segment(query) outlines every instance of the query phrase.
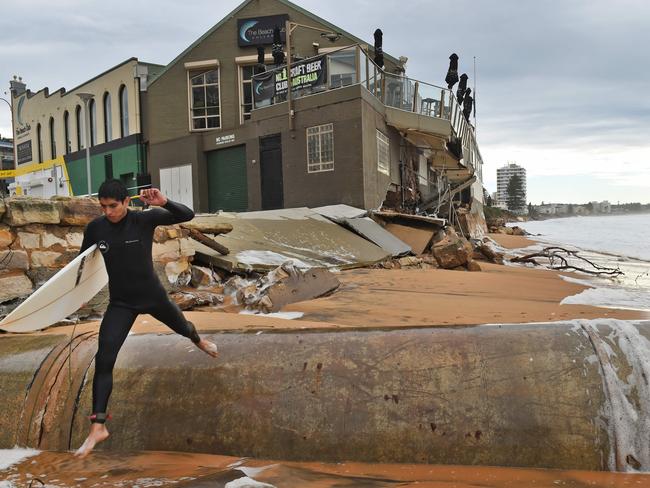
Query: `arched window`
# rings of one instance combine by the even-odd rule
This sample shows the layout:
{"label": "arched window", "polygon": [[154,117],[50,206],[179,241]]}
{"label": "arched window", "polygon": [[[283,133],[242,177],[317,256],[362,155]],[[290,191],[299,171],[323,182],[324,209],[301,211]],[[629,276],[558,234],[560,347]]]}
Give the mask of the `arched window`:
{"label": "arched window", "polygon": [[69,126],[69,113],[66,109],[63,116],[64,130],[64,152],[67,156],[71,151],[71,146]]}
{"label": "arched window", "polygon": [[128,104],[128,94],[126,86],[122,85],[119,90],[120,112],[120,137],[126,137],[129,135]]}
{"label": "arched window", "polygon": [[37,125],[37,141],[38,159],[37,163],[41,163],[43,162],[42,155],[43,154],[42,147],[42,142],[41,125],[39,122]]}
{"label": "arched window", "polygon": [[55,136],[54,118],[50,116],[49,125],[50,147],[50,151],[51,159],[55,159],[57,156]]}
{"label": "arched window", "polygon": [[82,116],[82,110],[80,105],[77,105],[75,111],[76,134],[77,138],[77,150],[81,150],[85,146],[84,123]]}
{"label": "arched window", "polygon": [[112,121],[111,98],[110,93],[105,92],[103,99],[104,117],[104,126],[105,142],[108,142],[112,140]]}
{"label": "arched window", "polygon": [[94,99],[91,99],[88,104],[90,115],[90,147],[95,146],[97,140],[96,135],[97,135],[96,112],[96,104]]}

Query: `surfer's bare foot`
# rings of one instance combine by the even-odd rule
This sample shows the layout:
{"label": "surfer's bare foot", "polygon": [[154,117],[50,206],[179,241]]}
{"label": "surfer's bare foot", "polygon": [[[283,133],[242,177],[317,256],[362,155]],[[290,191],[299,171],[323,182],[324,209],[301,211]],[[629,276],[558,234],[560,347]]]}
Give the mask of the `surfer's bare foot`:
{"label": "surfer's bare foot", "polygon": [[218,350],[216,345],[212,342],[205,339],[202,339],[195,345],[200,349],[215,359],[218,355]]}
{"label": "surfer's bare foot", "polygon": [[90,432],[88,436],[84,442],[75,453],[75,457],[83,458],[90,454],[96,445],[101,442],[105,440],[109,437],[109,433],[105,425],[101,423],[93,423],[91,426]]}

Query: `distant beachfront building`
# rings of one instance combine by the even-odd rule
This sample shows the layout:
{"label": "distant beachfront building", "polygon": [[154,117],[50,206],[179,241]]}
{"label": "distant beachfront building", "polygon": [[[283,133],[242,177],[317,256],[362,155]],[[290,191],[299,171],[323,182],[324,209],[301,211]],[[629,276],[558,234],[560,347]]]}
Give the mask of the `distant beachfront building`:
{"label": "distant beachfront building", "polygon": [[592,213],[611,213],[611,206],[610,202],[605,200],[606,201],[598,202],[596,201],[590,202],[592,207]]}
{"label": "distant beachfront building", "polygon": [[543,215],[555,215],[557,212],[556,204],[542,204],[542,205],[535,207],[535,211],[540,214]]}
{"label": "distant beachfront building", "polygon": [[511,178],[517,174],[522,180],[523,192],[523,198],[522,196],[523,206],[515,212],[523,214],[527,213],[527,208],[526,203],[527,199],[526,192],[526,169],[514,163],[509,163],[506,165],[497,169],[497,202],[496,206],[503,209],[508,209],[508,197],[507,188]]}

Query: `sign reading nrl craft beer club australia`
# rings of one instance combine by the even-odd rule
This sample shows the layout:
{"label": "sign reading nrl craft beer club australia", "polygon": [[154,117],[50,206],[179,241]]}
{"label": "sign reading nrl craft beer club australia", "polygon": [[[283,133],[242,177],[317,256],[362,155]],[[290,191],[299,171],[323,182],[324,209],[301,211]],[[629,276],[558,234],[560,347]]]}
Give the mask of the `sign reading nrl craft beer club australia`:
{"label": "sign reading nrl craft beer club australia", "polygon": [[[305,89],[310,89],[313,91],[318,91],[327,84],[327,79],[326,58],[322,54],[321,56],[294,64],[291,68],[291,79],[292,93],[298,90]],[[257,107],[269,105],[273,98],[286,95],[288,86],[287,70],[285,65],[285,68],[255,75],[253,79],[254,100]]]}
{"label": "sign reading nrl craft beer club australia", "polygon": [[241,47],[273,44],[273,31],[276,26],[280,28],[281,40],[285,44],[285,23],[290,17],[286,14],[281,15],[269,16],[243,19],[238,19],[238,45]]}

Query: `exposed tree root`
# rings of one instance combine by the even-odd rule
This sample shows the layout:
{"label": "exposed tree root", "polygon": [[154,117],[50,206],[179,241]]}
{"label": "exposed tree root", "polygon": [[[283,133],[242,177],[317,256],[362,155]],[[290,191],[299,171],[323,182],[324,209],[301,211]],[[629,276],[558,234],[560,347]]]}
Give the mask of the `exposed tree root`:
{"label": "exposed tree root", "polygon": [[[624,274],[619,268],[612,268],[599,265],[579,255],[578,252],[555,246],[547,247],[540,251],[523,256],[512,258],[510,262],[521,263],[530,263],[536,265],[541,265],[535,258],[545,258],[549,260],[550,269],[565,271],[578,271],[598,276],[618,277]],[[579,262],[589,267],[579,266]],[[576,263],[570,263],[570,259],[574,261],[579,261]]]}

